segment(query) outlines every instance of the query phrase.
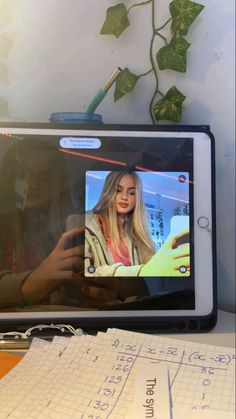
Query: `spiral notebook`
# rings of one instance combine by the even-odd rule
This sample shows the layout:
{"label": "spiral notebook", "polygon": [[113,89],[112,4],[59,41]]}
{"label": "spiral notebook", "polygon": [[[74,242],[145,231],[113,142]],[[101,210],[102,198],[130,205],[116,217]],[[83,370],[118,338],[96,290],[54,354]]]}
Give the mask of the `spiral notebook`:
{"label": "spiral notebook", "polygon": [[108,329],[107,333],[100,332],[95,336],[86,335],[67,337],[57,336],[50,342],[37,338],[33,338],[30,348],[21,361],[7,374],[0,381],[0,418],[75,419],[143,419],[147,418],[176,419],[185,418],[233,418],[235,410],[235,354],[233,348],[219,347],[144,334],[114,329]]}

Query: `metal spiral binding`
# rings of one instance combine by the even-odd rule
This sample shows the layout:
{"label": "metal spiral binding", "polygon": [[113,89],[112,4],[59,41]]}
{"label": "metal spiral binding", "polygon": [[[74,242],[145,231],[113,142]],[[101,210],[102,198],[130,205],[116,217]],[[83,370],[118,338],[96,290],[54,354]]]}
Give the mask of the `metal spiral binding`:
{"label": "metal spiral binding", "polygon": [[44,324],[40,324],[32,327],[28,329],[24,332],[12,331],[10,332],[0,333],[0,339],[4,339],[8,338],[15,339],[28,339],[32,337],[32,333],[36,331],[40,331],[40,332],[45,329],[49,329],[60,330],[61,333],[65,333],[68,332],[72,334],[73,335],[79,336],[83,335],[83,331],[81,328],[75,329],[73,326],[64,324],[53,324],[53,323],[49,325]]}

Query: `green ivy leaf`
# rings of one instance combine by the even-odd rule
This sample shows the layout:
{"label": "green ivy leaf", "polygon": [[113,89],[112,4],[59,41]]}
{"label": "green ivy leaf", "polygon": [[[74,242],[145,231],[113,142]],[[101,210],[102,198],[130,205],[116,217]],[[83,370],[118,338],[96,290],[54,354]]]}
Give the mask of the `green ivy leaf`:
{"label": "green ivy leaf", "polygon": [[116,80],[115,92],[114,93],[114,100],[115,102],[121,98],[121,97],[130,92],[133,90],[135,85],[139,78],[138,76],[133,73],[127,68],[126,68],[120,72]]}
{"label": "green ivy leaf", "polygon": [[165,120],[169,120],[175,122],[179,122],[181,121],[182,113],[182,109],[183,101],[184,101],[186,97],[174,86],[171,87],[171,88],[162,99],[156,102],[153,107],[153,111],[155,116],[156,121]]}
{"label": "green ivy leaf", "polygon": [[105,35],[107,34],[111,34],[119,38],[122,33],[130,23],[128,17],[128,12],[126,6],[122,3],[120,3],[115,6],[111,7],[107,9],[106,18],[100,33]]}
{"label": "green ivy leaf", "polygon": [[191,44],[186,41],[182,36],[177,38],[172,38],[169,44],[161,48],[158,52],[156,57],[157,59],[160,70],[171,69],[180,72],[186,72],[187,60],[187,51]]}
{"label": "green ivy leaf", "polygon": [[192,23],[201,12],[205,6],[188,0],[173,0],[170,4],[169,8],[173,21],[172,20],[171,30],[172,34],[187,35],[189,28]]}

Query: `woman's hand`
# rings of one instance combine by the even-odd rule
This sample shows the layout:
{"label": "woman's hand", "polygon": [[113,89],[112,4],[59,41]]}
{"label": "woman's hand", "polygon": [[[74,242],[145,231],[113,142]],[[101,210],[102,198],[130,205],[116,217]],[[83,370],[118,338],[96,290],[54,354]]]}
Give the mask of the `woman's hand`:
{"label": "woman's hand", "polygon": [[33,298],[39,300],[43,300],[55,288],[63,282],[72,281],[75,275],[75,272],[82,271],[84,266],[83,253],[83,246],[78,246],[68,249],[66,248],[69,241],[71,239],[75,236],[84,232],[84,227],[76,227],[62,235],[53,250],[45,260],[27,277],[22,286],[21,291],[23,298]]}
{"label": "woman's hand", "polygon": [[175,248],[176,242],[190,232],[186,230],[176,236],[169,235],[164,244],[161,248],[141,269],[139,275],[142,276],[169,276],[171,277],[176,276],[180,277],[185,275],[185,277],[190,275],[190,248],[189,243],[183,244]]}

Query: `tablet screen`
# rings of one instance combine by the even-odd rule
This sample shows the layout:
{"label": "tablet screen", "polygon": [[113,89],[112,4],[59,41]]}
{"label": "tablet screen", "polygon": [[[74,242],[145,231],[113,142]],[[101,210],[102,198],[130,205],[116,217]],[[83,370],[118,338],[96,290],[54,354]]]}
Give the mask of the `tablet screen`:
{"label": "tablet screen", "polygon": [[1,155],[0,166],[0,221],[1,225],[0,244],[0,305],[3,312],[7,311],[52,309],[57,310],[82,310],[93,312],[97,310],[195,310],[194,246],[194,176],[193,139],[189,136],[154,137],[129,135],[115,135],[111,132],[101,135],[97,133],[66,133],[59,130],[45,133],[35,128],[34,133],[1,133],[0,138]]}
{"label": "tablet screen", "polygon": [[101,326],[112,326],[148,329],[158,327],[162,330],[170,329],[209,330],[215,323],[216,294],[215,283],[216,278],[214,188],[214,143],[208,127],[192,127],[118,126],[109,125],[89,126],[38,124],[19,124],[0,125],[0,324],[9,330],[9,321],[27,325],[47,319],[62,322],[67,318],[69,323],[97,329]]}

